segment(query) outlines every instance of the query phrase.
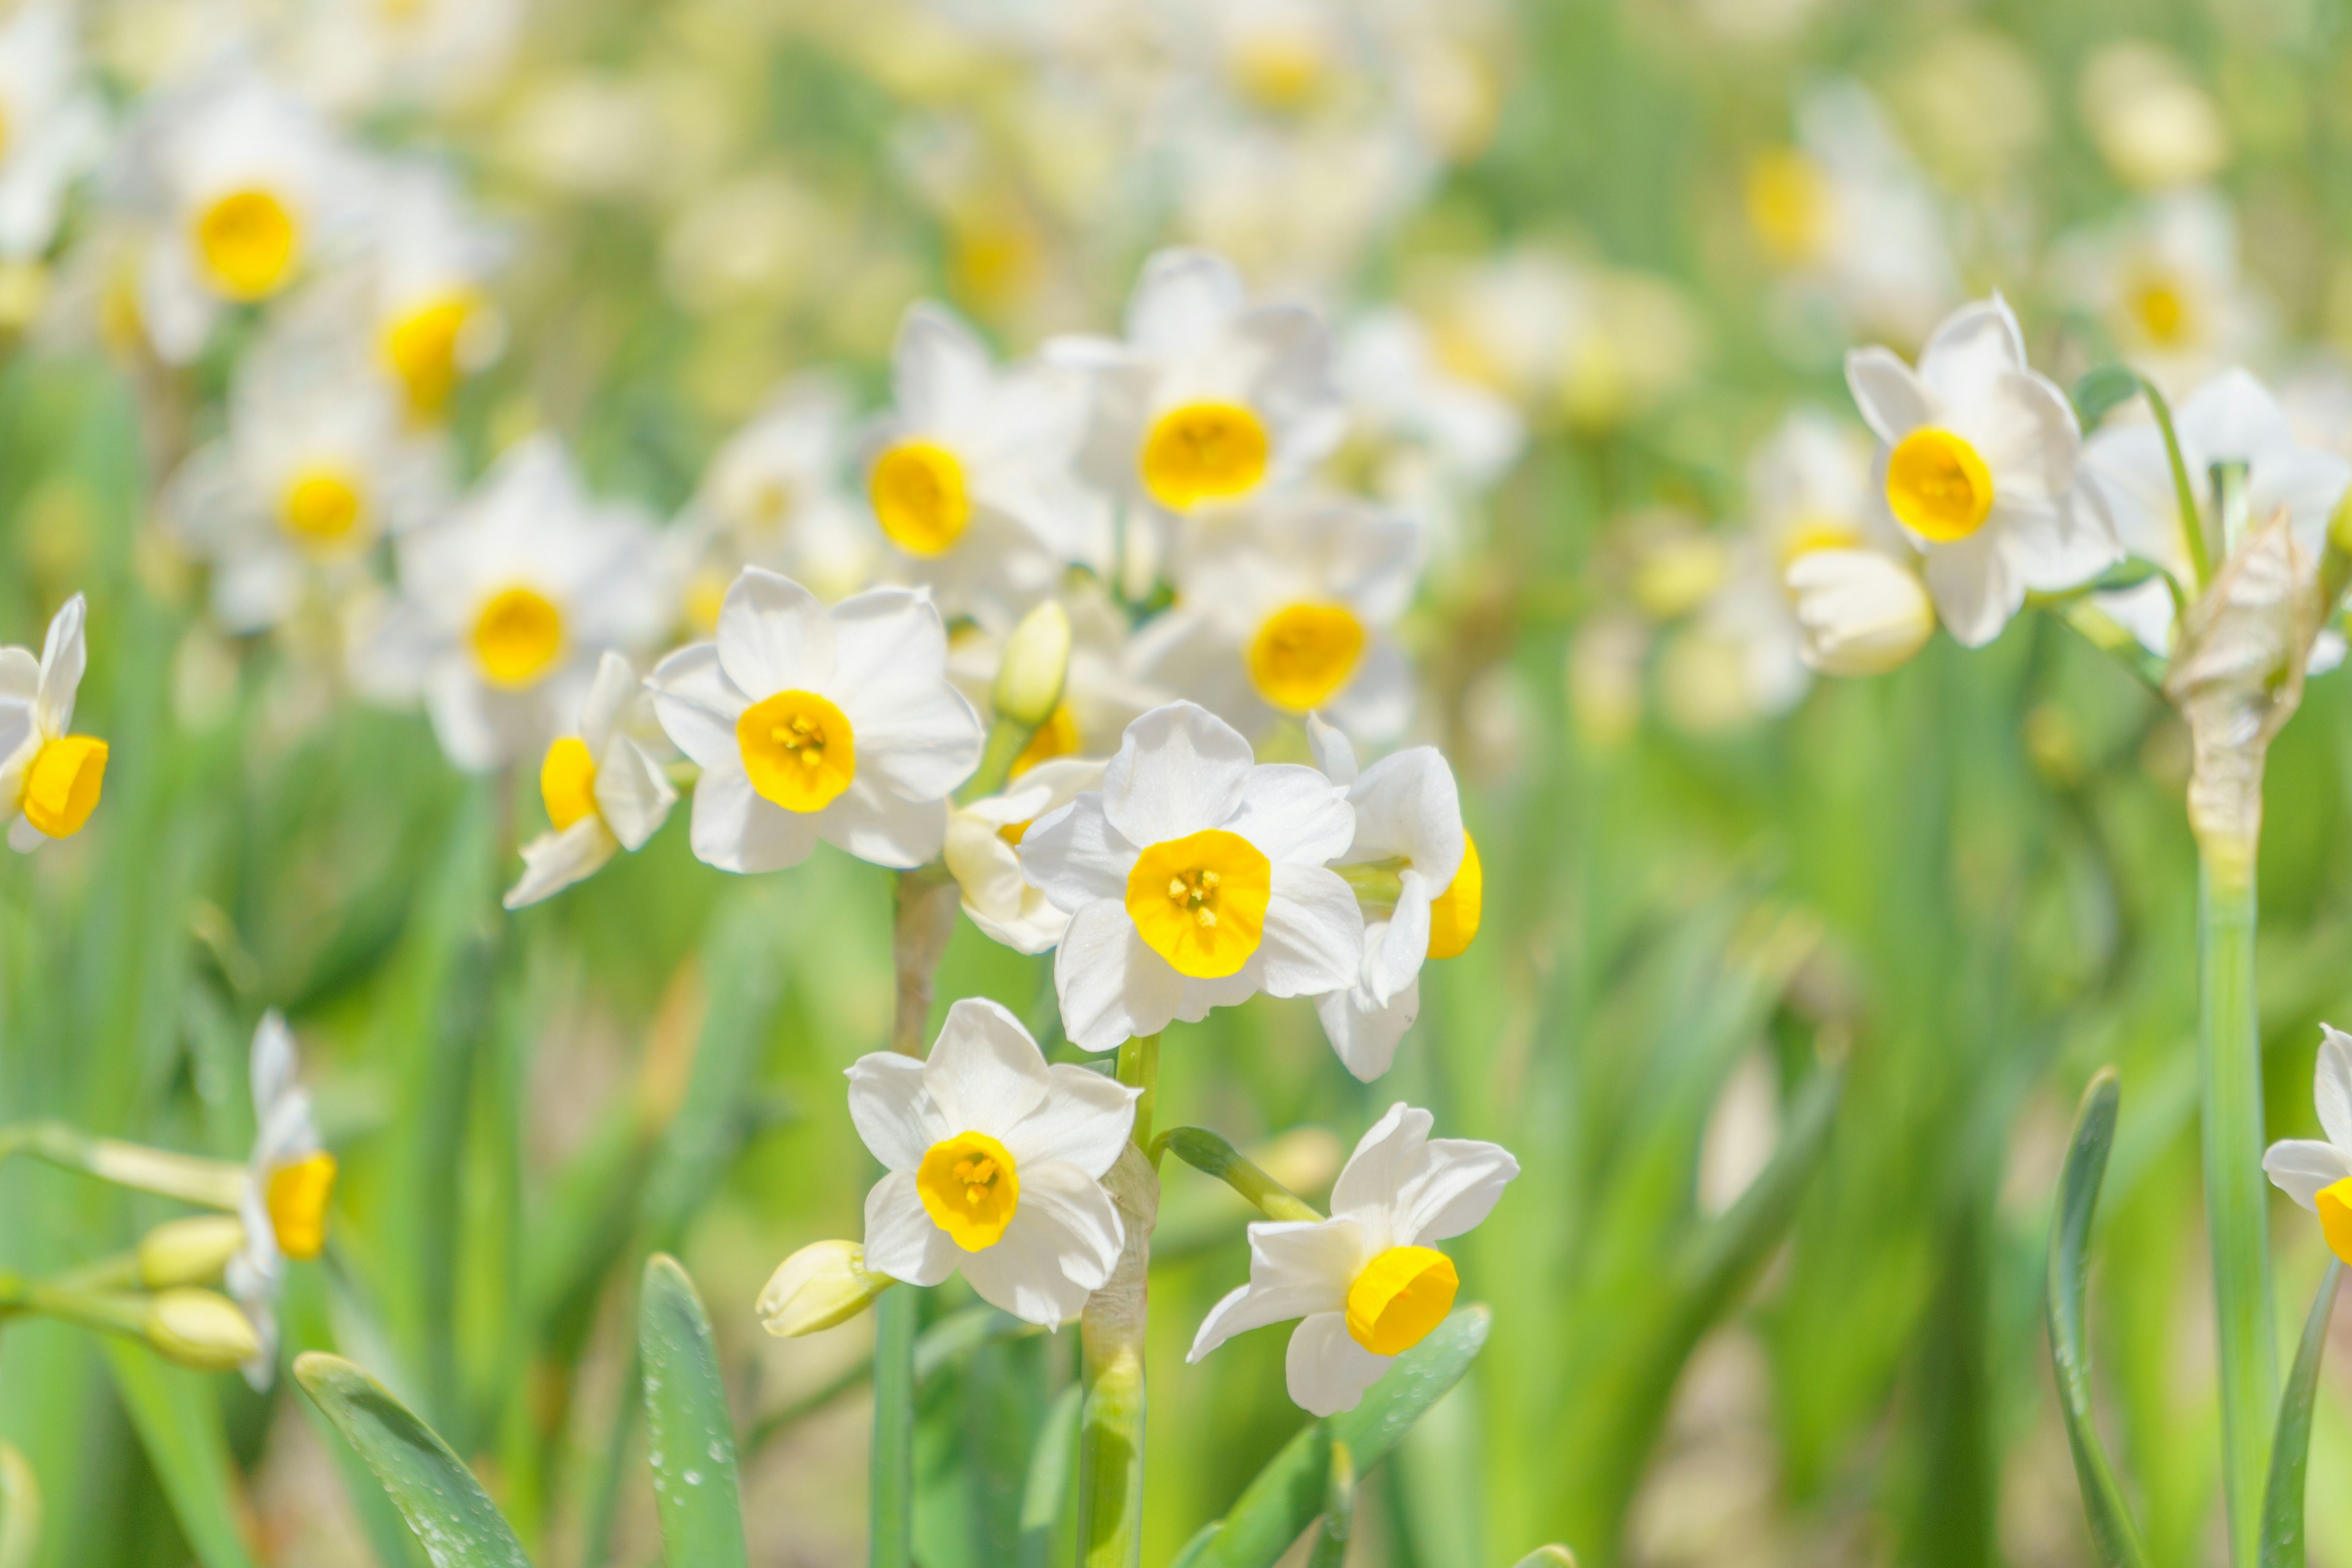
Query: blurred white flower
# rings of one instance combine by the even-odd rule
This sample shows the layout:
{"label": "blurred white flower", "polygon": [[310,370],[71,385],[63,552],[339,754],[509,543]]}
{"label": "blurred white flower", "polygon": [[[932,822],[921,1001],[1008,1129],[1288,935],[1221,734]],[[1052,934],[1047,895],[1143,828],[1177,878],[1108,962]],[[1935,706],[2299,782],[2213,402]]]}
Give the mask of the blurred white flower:
{"label": "blurred white flower", "polygon": [[78,689],[86,668],[85,601],[78,593],[52,617],[40,658],[19,647],[0,647],[0,819],[9,820],[8,842],[18,853],[28,852],[47,840],[70,837],[81,828],[99,802],[110,750],[104,741],[70,732]]}
{"label": "blurred white flower", "polygon": [[95,163],[103,151],[107,129],[105,110],[87,74],[76,32],[76,9],[62,0],[34,0],[17,8],[0,31],[0,259],[24,262],[47,251],[57,232],[69,185]]}
{"label": "blurred white flower", "polygon": [[1327,864],[1349,847],[1355,819],[1343,790],[1309,767],[1256,763],[1239,732],[1198,706],[1178,701],[1147,713],[1129,727],[1100,784],[1031,826],[1020,846],[1023,875],[1072,917],[1056,955],[1055,978],[1066,1033],[1082,1050],[1108,1051],[1131,1037],[1159,1033],[1171,1020],[1199,1021],[1214,1006],[1237,1005],[1261,991],[1275,996],[1314,995],[1353,984],[1362,960],[1363,921],[1351,889]]}
{"label": "blurred white flower", "polygon": [[493,363],[504,347],[505,321],[488,294],[488,278],[506,255],[506,238],[474,212],[450,172],[436,163],[413,160],[383,163],[373,171],[369,270],[372,274],[374,348],[381,368],[404,393],[411,417],[425,422],[440,418],[462,379]]}
{"label": "blurred white flower", "polygon": [[751,567],[728,593],[714,642],[696,644],[666,658],[648,679],[660,721],[677,745],[703,770],[693,798],[691,843],[697,857],[723,870],[758,873],[798,864],[821,837],[861,859],[898,869],[919,866],[940,853],[946,829],[949,796],[978,765],[983,735],[979,718],[947,679],[945,634],[938,611],[922,594],[898,589],[871,589],[828,609],[798,583]]}
{"label": "blurred white flower", "polygon": [[2323,1039],[2315,1063],[2314,1098],[2325,1140],[2283,1140],[2270,1145],[2263,1163],[2272,1181],[2297,1205],[2318,1215],[2328,1247],[2338,1258],[2352,1263],[2352,1036],[2323,1024]]}
{"label": "blurred white flower", "polygon": [[404,533],[396,542],[400,595],[354,627],[353,678],[364,691],[393,700],[423,696],[443,749],[458,767],[478,773],[537,755],[580,710],[602,653],[641,647],[661,629],[672,601],[651,521],[633,504],[598,502],[587,494],[559,442],[537,435],[507,452],[466,500],[444,519]]}
{"label": "blurred white flower", "polygon": [[245,1245],[226,1264],[226,1287],[256,1330],[259,1350],[242,1368],[248,1383],[257,1389],[267,1389],[274,1377],[278,1338],[275,1308],[287,1260],[315,1259],[324,1248],[328,1205],[337,1175],[337,1161],[320,1147],[308,1092],[298,1083],[295,1039],[281,1016],[273,1009],[263,1016],[252,1043],[249,1073],[257,1131],[239,1212]]}
{"label": "blurred white flower", "polygon": [[1431,1140],[1432,1114],[1398,1101],[1365,1135],[1336,1181],[1328,1220],[1252,1223],[1250,1282],[1221,1299],[1202,1324],[1187,1359],[1196,1363],[1238,1332],[1297,1319],[1286,1358],[1286,1384],[1293,1402],[1318,1417],[1352,1409],[1398,1355],[1415,1346],[1447,1318],[1459,1287],[1453,1260],[1429,1244],[1472,1230],[1491,1213],[1519,1165],[1501,1146],[1473,1140]]}
{"label": "blurred white flower", "polygon": [[283,79],[299,84],[310,100],[345,117],[388,109],[447,106],[491,87],[512,52],[526,10],[524,0],[317,0],[303,8],[282,41]]}
{"label": "blurred white flower", "polygon": [[1809,552],[1789,563],[1784,577],[1801,635],[1801,656],[1808,667],[1832,676],[1851,677],[1885,673],[1912,658],[1932,636],[1937,617],[1926,589],[1913,567],[1886,554],[1862,549],[1829,549]]}
{"label": "blurred white flower", "polygon": [[651,726],[649,698],[625,657],[609,651],[602,658],[581,714],[579,733],[554,740],[542,761],[540,777],[541,798],[553,829],[522,847],[526,873],[503,900],[509,910],[537,902],[592,875],[623,848],[635,853],[666,821],[677,795],[656,757],[640,738]]}
{"label": "blurred white flower", "polygon": [[1060,942],[1071,916],[1024,879],[1018,848],[1028,827],[1039,818],[1072,802],[1081,792],[1099,788],[1105,764],[1099,761],[1061,756],[1022,770],[1000,793],[951,809],[943,850],[944,862],[960,885],[963,911],[991,938],[1024,954],[1045,952]]}
{"label": "blurred white flower", "polygon": [[1958,310],[1937,328],[1913,369],[1885,348],[1871,347],[1847,355],[1847,382],[1863,416],[1881,442],[1877,470],[1886,506],[1926,558],[1924,576],[1944,626],[1966,647],[1990,642],[2022,605],[2027,591],[2061,591],[2079,586],[2121,559],[2123,552],[2095,496],[2074,485],[2080,431],[2071,405],[2056,385],[2027,365],[2021,333],[2007,304],[1997,295]]}
{"label": "blurred white flower", "polygon": [[1410,522],[1339,497],[1297,493],[1195,523],[1173,565],[1177,604],[1138,632],[1131,647],[1132,668],[1143,679],[1200,703],[1250,735],[1261,735],[1282,717],[1323,710],[1353,733],[1376,741],[1395,736],[1410,719],[1412,692],[1409,668],[1389,631],[1411,602],[1418,562],[1418,532]]}
{"label": "blurred white flower", "polygon": [[[848,394],[830,378],[809,374],[786,383],[711,458],[685,527],[707,530],[713,535],[703,571],[689,588],[688,623],[707,632],[714,627],[726,588],[743,565],[757,565],[801,582],[830,603],[870,585],[881,544],[843,483],[853,440]],[[726,574],[713,582],[711,575],[721,563]]]}
{"label": "blurred white flower", "polygon": [[1349,409],[1349,438],[1340,463],[1360,453],[1372,493],[1423,526],[1433,554],[1449,558],[1463,547],[1463,512],[1516,461],[1524,440],[1524,420],[1513,404],[1487,385],[1455,374],[1444,365],[1428,329],[1408,310],[1391,305],[1349,322],[1339,340],[1335,373]]}
{"label": "blurred white flower", "polygon": [[2237,224],[2226,198],[2210,188],[2195,188],[2151,197],[2113,225],[2059,242],[2053,264],[2060,282],[2082,308],[2096,312],[2115,338],[2120,357],[2154,379],[2168,396],[2176,397],[2218,368],[2241,361],[2269,337],[2270,308],[2241,275]]}
{"label": "blurred white flower", "polygon": [[2127,184],[2148,190],[2194,184],[2218,174],[2230,158],[2228,132],[2218,106],[2172,54],[2147,43],[2127,40],[2107,45],[2091,58],[2079,82],[2079,106],[2099,150],[2116,174]]}
{"label": "blurred white flower", "polygon": [[1080,1313],[1091,1293],[1105,1283],[1124,1246],[1124,1225],[1101,1180],[1127,1147],[1139,1091],[1081,1066],[1047,1065],[1034,1040],[1007,1010],[993,1002],[968,997],[953,1005],[927,1061],[887,1052],[865,1055],[848,1069],[850,1114],[866,1146],[889,1171],[866,1196],[863,1268],[919,1286],[937,1285],[958,1268],[981,1298],[1018,1318],[1053,1329]]}

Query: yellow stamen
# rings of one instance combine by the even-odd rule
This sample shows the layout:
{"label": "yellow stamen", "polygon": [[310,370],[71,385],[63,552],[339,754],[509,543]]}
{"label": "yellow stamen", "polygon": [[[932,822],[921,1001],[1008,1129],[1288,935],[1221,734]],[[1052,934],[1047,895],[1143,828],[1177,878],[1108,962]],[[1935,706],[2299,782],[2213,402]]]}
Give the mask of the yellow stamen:
{"label": "yellow stamen", "polygon": [[1267,858],[1245,838],[1223,829],[1209,829],[1145,848],[1130,872],[1124,902],[1142,939],[1181,973],[1192,978],[1220,978],[1236,973],[1260,945],[1270,893],[1271,868]]}
{"label": "yellow stamen", "polygon": [[1080,746],[1080,737],[1076,719],[1068,703],[1065,701],[1056,706],[1045,723],[1034,731],[1026,745],[1011,764],[1009,777],[1017,779],[1039,763],[1059,757],[1076,754]]}
{"label": "yellow stamen", "polygon": [[929,442],[910,441],[888,448],[876,461],[869,482],[872,503],[883,531],[899,547],[917,556],[936,557],[952,547],[969,524],[971,509],[960,460],[949,450]]}
{"label": "yellow stamen", "polygon": [[1450,958],[1463,952],[1475,938],[1479,928],[1483,906],[1483,869],[1473,837],[1465,831],[1463,860],[1454,879],[1432,904],[1428,958]]}
{"label": "yellow stamen", "polygon": [[1257,693],[1271,705],[1296,713],[1306,713],[1326,702],[1343,688],[1358,666],[1367,643],[1367,631],[1353,613],[1341,604],[1305,603],[1289,605],[1265,619],[1247,650],[1248,670]]}
{"label": "yellow stamen", "polygon": [[1931,542],[1954,542],[1969,537],[1984,523],[1994,500],[1993,484],[1988,468],[1972,445],[1953,431],[1923,426],[1906,435],[1889,455],[1885,482],[1890,507],[1900,521]]}
{"label": "yellow stamen", "polygon": [[917,1191],[927,1213],[961,1250],[980,1251],[997,1243],[1017,1211],[1020,1185],[1014,1161],[999,1141],[979,1132],[964,1131],[930,1146],[917,1173]]}
{"label": "yellow stamen", "polygon": [[365,509],[357,478],[341,468],[322,466],[298,471],[285,489],[280,499],[280,521],[287,532],[301,543],[316,548],[340,545],[358,531]]}
{"label": "yellow stamen", "polygon": [[222,195],[207,205],[196,219],[194,240],[203,272],[216,292],[241,301],[258,300],[278,292],[289,279],[298,258],[300,237],[298,224],[277,195],[256,187]]}
{"label": "yellow stamen", "polygon": [[594,792],[596,763],[584,739],[569,735],[553,742],[544,758],[540,779],[542,799],[553,826],[560,832],[597,813]]}
{"label": "yellow stamen", "polygon": [[736,724],[739,743],[752,786],[761,796],[788,810],[803,813],[823,810],[847,788],[855,776],[856,752],[853,727],[838,707],[817,693],[794,689],[777,693],[747,708]]}
{"label": "yellow stamen", "polygon": [[459,377],[458,352],[461,336],[483,305],[480,297],[471,289],[456,289],[432,297],[397,314],[383,329],[382,350],[384,360],[404,386],[410,413],[418,419],[431,419],[443,412],[451,399]]}
{"label": "yellow stamen", "polygon": [[300,1260],[317,1258],[323,1247],[327,1205],[337,1173],[337,1163],[331,1155],[320,1150],[271,1171],[265,1190],[265,1203],[279,1248],[289,1258]]}
{"label": "yellow stamen", "polygon": [[2188,297],[2169,279],[2157,275],[2139,279],[2127,293],[2127,307],[2149,342],[2160,348],[2179,347],[2192,339],[2195,322]]}
{"label": "yellow stamen", "polygon": [[471,638],[480,670],[491,684],[517,690],[535,683],[555,663],[564,646],[564,628],[562,614],[553,603],[535,590],[519,586],[507,589],[491,598],[478,613]]}
{"label": "yellow stamen", "polygon": [[1349,1334],[1360,1345],[1376,1355],[1394,1356],[1412,1347],[1445,1319],[1458,1290],[1458,1275],[1447,1256],[1426,1247],[1392,1247],[1373,1258],[1353,1283],[1347,1297],[1346,1316]]}
{"label": "yellow stamen", "polygon": [[1149,433],[1140,459],[1142,479],[1153,498],[1171,510],[1185,510],[1202,504],[1236,500],[1257,488],[1266,474],[1270,447],[1267,433],[1253,409],[1235,404],[1204,401],[1181,406],[1162,416]]}
{"label": "yellow stamen", "polygon": [[50,741],[40,747],[25,776],[22,812],[34,826],[50,838],[67,838],[80,830],[99,802],[110,749],[105,742],[88,736],[71,735]]}

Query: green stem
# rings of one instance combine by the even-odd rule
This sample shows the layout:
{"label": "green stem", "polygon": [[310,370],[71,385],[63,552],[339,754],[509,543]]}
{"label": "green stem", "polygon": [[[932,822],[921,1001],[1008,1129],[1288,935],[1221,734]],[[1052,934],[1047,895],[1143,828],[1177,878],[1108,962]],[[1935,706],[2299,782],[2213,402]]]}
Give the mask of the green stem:
{"label": "green stem", "polygon": [[875,1405],[872,1432],[869,1564],[874,1568],[910,1568],[913,1562],[913,1458],[915,1433],[915,1352],[919,1300],[911,1289],[887,1291],[876,1302],[877,1339],[874,1357]]}
{"label": "green stem", "polygon": [[1037,726],[1024,724],[999,715],[990,723],[982,761],[972,776],[956,792],[957,801],[967,804],[999,793],[1009,780],[1012,767],[1034,737]]}
{"label": "green stem", "polygon": [[113,1139],[91,1136],[60,1121],[36,1121],[0,1128],[0,1162],[21,1153],[131,1189],[232,1213],[238,1211],[249,1177],[246,1168],[236,1163],[154,1149]]}
{"label": "green stem", "polygon": [[1151,1133],[1155,1106],[1160,1036],[1155,1034],[1129,1038],[1119,1047],[1116,1071],[1119,1083],[1143,1090],[1137,1100],[1131,1139],[1135,1146],[1146,1153],[1156,1170],[1160,1152],[1153,1147]]}
{"label": "green stem", "polygon": [[2266,1195],[2263,1175],[2260,1042],[2254,986],[2256,824],[2241,832],[2200,835],[2200,1058],[2203,1099],[2203,1155],[2220,1352],[2224,1489],[2231,1560],[2241,1568],[2254,1566],[2278,1375],[2268,1262]]}
{"label": "green stem", "polygon": [[2199,593],[2210,584],[2215,570],[2214,553],[2206,533],[2201,510],[2198,507],[2168,403],[2152,381],[2141,377],[2141,388],[2160,431],[2168,458],[2183,537],[2194,571]]}
{"label": "green stem", "polygon": [[1224,1183],[1272,1220],[1318,1222],[1326,1217],[1233,1148],[1228,1140],[1205,1129],[1179,1126],[1153,1140],[1149,1154],[1156,1166],[1164,1153],[1172,1152],[1187,1164]]}
{"label": "green stem", "polygon": [[1089,1299],[1082,1321],[1084,1389],[1078,1467],[1077,1533],[1081,1568],[1135,1568],[1140,1560],[1146,1393],[1145,1363],[1150,1237],[1158,1215],[1158,1181],[1149,1152],[1159,1064],[1158,1035],[1129,1040],[1118,1051],[1118,1080],[1144,1091],[1138,1100],[1133,1144],[1105,1179],[1125,1226],[1124,1247],[1108,1281]]}

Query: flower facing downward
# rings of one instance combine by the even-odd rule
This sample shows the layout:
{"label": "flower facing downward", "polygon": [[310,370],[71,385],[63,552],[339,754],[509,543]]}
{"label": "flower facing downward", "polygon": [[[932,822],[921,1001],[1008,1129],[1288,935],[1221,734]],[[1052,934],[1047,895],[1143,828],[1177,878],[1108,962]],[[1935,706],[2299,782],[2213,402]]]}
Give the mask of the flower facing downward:
{"label": "flower facing downward", "polygon": [[2315,1072],[2315,1103],[2326,1141],[2284,1140],[2270,1145],[2263,1164],[2273,1184],[2299,1205],[2316,1214],[2330,1250],[2339,1258],[2352,1263],[2352,1035],[2326,1025]]}
{"label": "flower facing downward", "polygon": [[245,1228],[245,1247],[227,1265],[226,1285],[257,1333],[258,1348],[244,1363],[246,1377],[257,1388],[267,1387],[274,1375],[277,1334],[274,1308],[286,1259],[315,1259],[324,1248],[328,1205],[337,1174],[337,1161],[320,1147],[308,1094],[296,1080],[295,1038],[280,1016],[274,1011],[265,1015],[253,1041],[249,1073],[257,1129],[240,1217]]}
{"label": "flower facing downward", "polygon": [[526,874],[503,900],[509,910],[536,902],[594,873],[620,849],[640,849],[664,822],[677,794],[644,744],[627,731],[633,712],[644,706],[644,691],[635,671],[622,655],[605,653],[582,713],[580,734],[558,738],[548,750],[541,769],[541,795],[553,829],[522,847]]}
{"label": "flower facing downward", "polygon": [[1297,1319],[1286,1358],[1287,1385],[1293,1401],[1318,1417],[1353,1408],[1394,1357],[1415,1345],[1445,1319],[1459,1286],[1454,1263],[1429,1244],[1462,1234],[1484,1221],[1519,1167],[1498,1145],[1470,1140],[1431,1140],[1432,1114],[1399,1102],[1365,1135],[1335,1184],[1329,1220],[1251,1224],[1250,1282],[1225,1296],[1204,1320],[1187,1359],[1196,1363],[1237,1332]]}
{"label": "flower facing downward", "polygon": [[751,567],[740,575],[723,601],[715,642],[694,645],[665,658],[649,679],[662,726],[704,773],[695,790],[691,842],[697,857],[723,870],[757,873],[798,864],[821,837],[871,863],[906,869],[938,854],[947,827],[947,797],[978,764],[982,731],[976,713],[947,680],[945,632],[938,612],[924,595],[898,589],[868,590],[828,609],[798,583]]}
{"label": "flower facing downward", "polygon": [[11,819],[7,841],[18,852],[27,852],[47,840],[69,837],[81,828],[99,802],[109,752],[106,742],[70,731],[77,691],[87,663],[84,598],[78,594],[52,618],[40,658],[19,647],[0,648],[0,816]]}
{"label": "flower facing downward", "polygon": [[1100,1181],[1118,1159],[1131,1130],[1138,1091],[1075,1064],[1048,1067],[1034,1040],[1008,1011],[992,1002],[969,997],[953,1005],[928,1062],[887,1052],[864,1056],[848,1070],[850,1113],[863,1141],[890,1172],[868,1193],[862,1269],[924,1287],[938,1284],[959,1267],[980,1297],[1025,1321],[1054,1328],[1076,1314],[1108,1279],[1125,1241],[1121,1219]]}
{"label": "flower facing downward", "polygon": [[1098,760],[1053,758],[1024,770],[1001,793],[954,809],[949,822],[943,853],[945,864],[960,884],[963,911],[991,938],[1024,953],[1041,953],[1055,946],[1067,928],[1071,916],[1023,878],[1018,847],[1035,820],[1072,802],[1081,792],[1099,787],[1105,765]]}
{"label": "flower facing downward", "polygon": [[1810,668],[1840,677],[1876,675],[1899,667],[1917,653],[1935,631],[1935,609],[1914,570],[1883,553],[1859,548],[1811,551],[1790,563],[1783,575],[1801,639],[1800,656]]}
{"label": "flower facing downward", "polygon": [[1309,767],[1255,763],[1250,747],[1232,727],[1193,704],[1180,701],[1151,710],[1130,724],[1100,784],[1029,827],[1020,846],[1024,876],[1072,917],[1056,955],[1055,980],[1067,1034],[1083,1050],[1108,1050],[1130,1037],[1157,1033],[1172,1020],[1197,1021],[1214,1006],[1237,1005],[1260,990],[1276,996],[1318,995],[1352,984],[1362,959],[1363,921],[1351,890],[1327,863],[1348,849],[1356,819],[1343,789]]}

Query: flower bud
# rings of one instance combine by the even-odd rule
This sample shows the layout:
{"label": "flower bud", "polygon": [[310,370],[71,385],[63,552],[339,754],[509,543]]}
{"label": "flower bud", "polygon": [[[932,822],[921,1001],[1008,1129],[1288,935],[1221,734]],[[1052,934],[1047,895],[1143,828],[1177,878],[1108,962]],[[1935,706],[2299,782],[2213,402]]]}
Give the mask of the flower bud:
{"label": "flower bud", "polygon": [[780,1337],[797,1337],[837,1326],[866,1310],[882,1292],[896,1282],[891,1277],[865,1270],[862,1245],[845,1239],[812,1243],[787,1258],[775,1271],[758,1300],[756,1310],[768,1332]]}
{"label": "flower bud", "polygon": [[1919,578],[1902,564],[1872,551],[1819,550],[1805,552],[1789,565],[1785,577],[1802,639],[1801,655],[1808,665],[1829,675],[1849,677],[1884,674],[1908,661],[1925,646],[1937,623],[1933,606]]}
{"label": "flower bud", "polygon": [[163,1290],[149,1300],[142,1327],[145,1338],[160,1353],[181,1364],[203,1371],[233,1370],[260,1353],[260,1338],[249,1319],[226,1297],[211,1290],[183,1287]]}
{"label": "flower bud", "polygon": [[136,1250],[139,1283],[150,1290],[212,1283],[220,1278],[229,1259],[245,1246],[244,1226],[235,1215],[215,1215],[177,1219],[156,1226],[142,1241]]}
{"label": "flower bud", "polygon": [[1024,616],[1007,641],[990,700],[994,711],[1005,720],[1034,729],[1046,723],[1062,700],[1070,653],[1073,630],[1067,615],[1060,603],[1047,600]]}

